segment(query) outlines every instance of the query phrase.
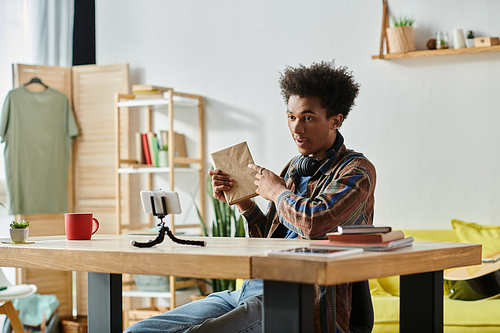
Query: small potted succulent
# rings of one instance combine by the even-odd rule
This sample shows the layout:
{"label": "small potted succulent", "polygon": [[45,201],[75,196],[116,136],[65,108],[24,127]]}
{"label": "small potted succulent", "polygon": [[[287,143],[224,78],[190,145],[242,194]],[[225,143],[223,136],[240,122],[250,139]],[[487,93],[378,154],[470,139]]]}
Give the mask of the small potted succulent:
{"label": "small potted succulent", "polygon": [[10,233],[12,242],[17,243],[25,243],[28,237],[29,231],[28,225],[29,227],[29,221],[24,221],[24,220],[19,223],[15,221],[14,221],[10,224],[11,230],[10,228]]}
{"label": "small potted succulent", "polygon": [[390,27],[386,29],[386,33],[389,49],[389,53],[396,53],[407,52],[416,50],[413,26],[415,19],[410,17],[401,16],[398,18],[394,18],[393,23],[394,27]]}

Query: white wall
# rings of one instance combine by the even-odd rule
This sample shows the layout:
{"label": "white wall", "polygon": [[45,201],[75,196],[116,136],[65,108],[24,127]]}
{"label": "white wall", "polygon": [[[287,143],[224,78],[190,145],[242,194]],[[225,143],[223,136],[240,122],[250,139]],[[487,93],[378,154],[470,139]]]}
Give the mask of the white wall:
{"label": "white wall", "polygon": [[[456,218],[486,224],[500,224],[497,188],[500,184],[497,172],[500,156],[499,108],[500,52],[384,61],[371,59],[371,55],[379,53],[382,1],[365,0],[351,1],[309,1],[289,0],[227,1],[221,0],[161,1],[97,0],[97,64],[130,63],[133,82],[170,86],[179,91],[201,94],[206,97],[207,153],[246,140],[257,163],[277,172],[297,151],[286,127],[285,108],[278,86],[279,73],[286,65],[309,64],[313,61],[336,59],[337,64],[349,67],[362,87],[354,109],[342,128],[348,147],[365,153],[376,166],[378,174],[376,197],[375,224],[391,224],[395,228],[450,228],[450,218]],[[479,35],[499,36],[498,14],[500,7],[499,1],[420,0],[416,2],[390,0],[391,12],[415,17],[417,48],[422,49],[437,30],[472,29]]]}
{"label": "white wall", "polygon": [[[12,88],[13,81],[12,76],[12,63],[26,63],[30,59],[26,56],[27,52],[27,44],[25,40],[23,17],[23,1],[0,1],[0,103],[2,107],[8,93]],[[8,200],[4,160],[4,144],[0,144],[0,202],[8,208]],[[8,209],[0,206],[0,238],[6,237],[10,237],[8,225],[12,222],[13,216],[8,215]]]}

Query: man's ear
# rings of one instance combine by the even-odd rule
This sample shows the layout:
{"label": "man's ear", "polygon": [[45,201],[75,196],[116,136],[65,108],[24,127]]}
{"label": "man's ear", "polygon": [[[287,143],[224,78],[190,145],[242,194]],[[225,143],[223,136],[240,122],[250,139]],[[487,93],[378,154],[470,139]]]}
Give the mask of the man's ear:
{"label": "man's ear", "polygon": [[343,119],[344,119],[342,114],[340,113],[336,115],[331,117],[330,129],[335,130],[336,130],[342,125]]}

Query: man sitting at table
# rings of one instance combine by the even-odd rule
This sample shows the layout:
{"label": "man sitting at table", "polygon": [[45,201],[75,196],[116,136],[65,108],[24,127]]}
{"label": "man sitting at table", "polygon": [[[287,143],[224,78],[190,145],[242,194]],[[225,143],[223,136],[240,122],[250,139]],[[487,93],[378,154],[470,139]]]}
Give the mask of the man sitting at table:
{"label": "man sitting at table", "polygon": [[[235,204],[245,218],[249,237],[325,239],[326,233],[336,231],[339,225],[358,224],[372,224],[373,218],[376,173],[373,165],[363,154],[347,149],[338,130],[354,104],[359,88],[352,75],[345,67],[336,67],[333,61],[314,63],[310,66],[287,67],[280,77],[280,86],[287,108],[286,113],[289,130],[300,154],[289,161],[279,176],[267,169],[253,164],[248,166],[257,172],[255,183],[258,194],[270,202],[267,213],[263,213],[252,199]],[[241,289],[233,292],[228,291],[213,293],[204,299],[186,304],[160,315],[142,321],[130,327],[127,332],[262,332],[262,307],[263,281],[258,279],[245,280]],[[315,286],[315,332],[348,332],[352,301],[352,284],[343,284],[335,286]],[[212,170],[208,173],[212,177],[213,195],[217,200],[226,201],[222,191],[230,191],[234,182],[223,170]]]}

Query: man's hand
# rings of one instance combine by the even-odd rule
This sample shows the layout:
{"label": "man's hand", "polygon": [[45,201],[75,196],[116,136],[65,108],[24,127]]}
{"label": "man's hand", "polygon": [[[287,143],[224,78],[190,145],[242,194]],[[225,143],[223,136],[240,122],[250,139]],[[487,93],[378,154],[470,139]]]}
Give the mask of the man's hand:
{"label": "man's hand", "polygon": [[255,177],[256,179],[254,183],[257,187],[256,193],[260,195],[265,199],[271,201],[276,201],[277,197],[280,192],[287,189],[285,185],[284,179],[280,177],[271,171],[264,168],[260,166],[253,164],[249,164],[248,167],[256,171],[257,173]]}
{"label": "man's hand", "polygon": [[[222,170],[210,170],[209,175],[212,180],[212,184],[213,192],[212,194],[214,198],[227,203],[226,199],[224,195],[223,191],[230,191],[234,184],[234,180],[230,177]],[[241,213],[242,212],[250,207],[252,203],[251,200],[245,200],[235,204]]]}
{"label": "man's hand", "polygon": [[226,200],[223,191],[229,191],[234,184],[233,179],[228,176],[224,171],[220,170],[210,170],[208,175],[212,178],[213,197],[221,201],[226,202]]}

